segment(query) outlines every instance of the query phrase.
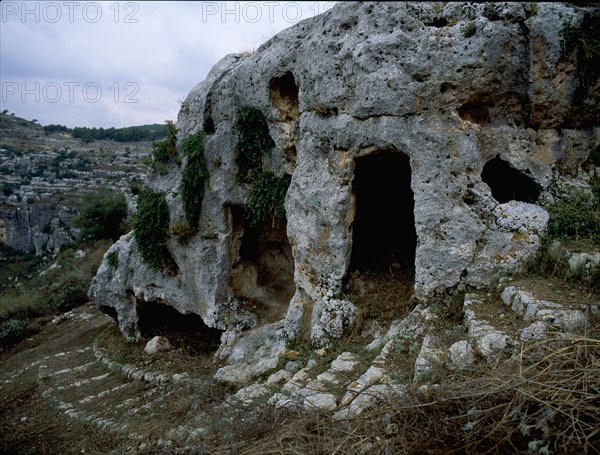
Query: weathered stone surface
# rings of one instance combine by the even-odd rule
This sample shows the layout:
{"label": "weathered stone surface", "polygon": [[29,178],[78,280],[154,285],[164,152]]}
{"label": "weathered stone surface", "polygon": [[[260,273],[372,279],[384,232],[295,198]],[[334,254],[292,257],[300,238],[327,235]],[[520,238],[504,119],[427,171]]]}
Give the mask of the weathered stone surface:
{"label": "weathered stone surface", "polygon": [[[537,203],[566,168],[576,171],[600,141],[597,85],[591,86],[583,109],[574,95],[578,82],[576,57],[560,58],[560,31],[566,19],[577,25],[583,17],[582,9],[570,5],[539,3],[534,16],[521,4],[497,4],[493,16],[483,4],[397,3],[338,3],[328,12],[279,33],[250,55],[227,55],[187,97],[177,118],[178,140],[201,131],[207,132],[205,155],[211,179],[202,204],[199,231],[184,248],[172,237],[167,245],[179,269],[175,276],[148,270],[139,258],[131,236],[123,237],[112,249],[120,249],[118,270],[102,265],[90,292],[100,307],[115,309],[123,332],[130,337],[138,336],[138,311],[144,301],[160,299],[183,313],[198,313],[208,325],[243,337],[242,331],[263,323],[262,315],[246,307],[239,288],[232,287],[232,276],[240,257],[240,241],[248,227],[235,216],[246,203],[250,186],[237,181],[237,133],[233,127],[237,109],[245,104],[259,109],[265,116],[274,147],[263,159],[263,168],[292,178],[285,202],[289,245],[293,263],[293,297],[268,302],[272,315],[285,320],[281,338],[310,337],[315,346],[327,346],[353,323],[357,308],[340,296],[354,247],[369,238],[353,238],[357,204],[355,169],[365,157],[405,155],[410,170],[402,175],[413,193],[414,208],[400,215],[414,224],[413,252],[400,259],[415,263],[415,296],[422,301],[468,287],[484,289],[495,285],[502,273],[518,270],[538,248],[549,216]],[[167,175],[154,177],[149,185],[167,193],[172,225],[184,222],[180,193],[181,169],[173,164]],[[508,342],[503,334],[483,334],[484,328],[472,323],[481,351]],[[400,211],[397,199],[382,193],[373,199],[386,212]],[[472,21],[477,33],[467,37],[462,29]],[[489,177],[490,162],[498,164]],[[237,361],[248,361],[231,351]]]}
{"label": "weathered stone surface", "polygon": [[160,352],[168,351],[173,349],[173,347],[167,338],[160,336],[155,336],[147,343],[144,349],[144,352],[149,355],[154,355]]}
{"label": "weathered stone surface", "polygon": [[548,325],[541,321],[537,321],[518,331],[521,341],[532,341],[544,339],[549,329]]}
{"label": "weathered stone surface", "polygon": [[450,347],[448,351],[448,361],[451,368],[456,371],[459,371],[469,366],[474,363],[475,359],[475,354],[470,344],[467,340],[460,340],[460,341],[453,343]]}
{"label": "weathered stone surface", "polygon": [[376,384],[365,389],[358,394],[354,396],[352,400],[344,407],[337,411],[333,416],[334,420],[343,420],[350,419],[360,414],[369,408],[385,400],[393,400],[400,397],[406,393],[406,387],[398,384]]}
{"label": "weathered stone surface", "polygon": [[241,338],[237,338],[229,344],[223,343],[218,354],[226,358],[229,364],[219,369],[215,375],[215,379],[223,382],[238,383],[243,383],[267,371],[277,367],[281,355],[285,349],[285,342],[282,336],[282,323],[275,323],[254,329]]}
{"label": "weathered stone surface", "polygon": [[466,295],[464,302],[464,317],[468,330],[468,337],[473,342],[479,353],[482,356],[491,364],[497,364],[503,355],[507,355],[514,344],[514,340],[509,333],[496,326],[495,321],[491,321],[485,317],[485,312],[478,310],[483,306],[483,302],[475,295]]}
{"label": "weathered stone surface", "polygon": [[318,346],[327,344],[333,339],[340,338],[346,329],[353,325],[356,315],[357,310],[354,304],[346,300],[331,299],[326,296],[318,301],[312,314],[311,331],[311,336],[314,344]]}
{"label": "weathered stone surface", "polygon": [[424,337],[420,351],[415,362],[415,370],[413,378],[415,382],[422,380],[431,381],[435,376],[437,371],[438,375],[443,365],[444,352],[437,344],[439,342],[434,335],[429,334]]}
{"label": "weathered stone surface", "polygon": [[490,265],[494,264],[497,270],[508,272],[519,272],[525,260],[532,258],[539,248],[542,237],[545,232],[549,218],[548,213],[541,207],[523,202],[511,201],[505,204],[498,205],[492,213],[494,218],[494,224],[490,226],[484,247],[476,256],[472,265],[467,268],[468,277],[465,281],[472,285],[481,287],[484,283],[484,271],[489,269]]}

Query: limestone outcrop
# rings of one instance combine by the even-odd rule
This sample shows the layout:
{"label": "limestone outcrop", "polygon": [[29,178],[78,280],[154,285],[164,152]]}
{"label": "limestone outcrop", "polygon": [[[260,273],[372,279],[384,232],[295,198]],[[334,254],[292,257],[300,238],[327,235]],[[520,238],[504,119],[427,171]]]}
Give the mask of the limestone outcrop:
{"label": "limestone outcrop", "polygon": [[[535,254],[546,231],[549,216],[540,203],[551,198],[553,185],[574,174],[583,184],[598,168],[582,165],[600,144],[598,80],[582,84],[577,55],[560,53],[563,24],[582,25],[591,9],[548,3],[339,3],[322,15],[305,20],[273,37],[252,54],[225,56],[184,100],[177,120],[178,142],[202,132],[206,133],[204,153],[209,174],[197,229],[184,247],[173,234],[166,242],[174,270],[153,270],[143,262],[131,233],[118,241],[106,255],[118,255],[118,264],[103,262],[89,292],[100,308],[116,317],[125,337],[140,338],[139,319],[147,302],[161,302],[182,312],[200,315],[207,326],[225,331],[218,355],[255,376],[259,360],[269,367],[285,347],[281,340],[309,336],[315,346],[325,346],[351,326],[359,309],[342,294],[344,281],[350,269],[395,263],[414,270],[414,295],[423,303],[461,291],[493,288],[502,274],[517,271]],[[285,225],[257,235],[245,211],[252,184],[239,180],[239,130],[235,128],[237,112],[246,105],[263,113],[273,147],[262,156],[261,168],[291,181],[285,198]],[[166,175],[155,175],[149,186],[166,194],[171,228],[185,223],[182,199],[182,165],[170,164]]]}

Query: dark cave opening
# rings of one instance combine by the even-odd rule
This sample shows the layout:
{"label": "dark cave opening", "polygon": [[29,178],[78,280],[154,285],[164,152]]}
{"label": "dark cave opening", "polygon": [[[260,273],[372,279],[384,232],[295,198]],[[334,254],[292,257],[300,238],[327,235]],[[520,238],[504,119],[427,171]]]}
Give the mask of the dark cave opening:
{"label": "dark cave opening", "polygon": [[481,174],[482,181],[490,187],[494,199],[500,203],[505,203],[512,200],[531,203],[535,202],[539,198],[541,189],[539,185],[531,178],[513,167],[506,161],[501,159],[499,155],[486,163]]}
{"label": "dark cave opening", "polygon": [[356,199],[356,209],[353,227],[353,237],[350,267],[353,269],[386,270],[393,264],[399,264],[403,269],[414,270],[415,253],[417,242],[414,214],[414,197],[411,185],[411,171],[409,157],[402,153],[387,151],[356,159],[353,189]]}
{"label": "dark cave opening", "polygon": [[137,302],[138,318],[138,327],[142,336],[147,339],[158,335],[164,336],[177,348],[181,348],[194,353],[208,353],[216,351],[219,347],[222,331],[207,326],[198,314],[182,314],[173,307],[159,301]]}
{"label": "dark cave opening", "polygon": [[261,224],[252,226],[245,214],[245,208],[231,205],[229,209],[231,226],[230,257],[231,269],[229,283],[236,297],[243,302],[265,322],[272,322],[285,316],[290,301],[295,291],[294,274],[294,264],[291,247],[287,235],[285,221],[274,227]]}

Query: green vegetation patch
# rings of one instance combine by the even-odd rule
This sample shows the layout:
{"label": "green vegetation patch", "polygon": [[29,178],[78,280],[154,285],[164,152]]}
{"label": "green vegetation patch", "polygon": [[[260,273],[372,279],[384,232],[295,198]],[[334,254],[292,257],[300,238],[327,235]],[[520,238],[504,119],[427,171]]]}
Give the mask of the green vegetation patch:
{"label": "green vegetation patch", "polygon": [[246,211],[248,218],[253,226],[257,225],[262,222],[268,223],[273,227],[281,224],[285,218],[285,197],[290,184],[291,178],[289,175],[279,178],[269,171],[264,171],[256,177],[252,183],[251,191],[248,199]]}
{"label": "green vegetation patch", "polygon": [[600,180],[596,179],[593,183],[591,193],[578,193],[569,197],[563,196],[554,203],[546,208],[550,215],[549,228],[549,234],[554,238],[567,238],[577,240],[588,239],[596,243],[600,243]]}
{"label": "green vegetation patch", "polygon": [[80,215],[74,219],[75,226],[82,228],[81,238],[85,239],[87,238],[100,239],[109,238],[115,241],[122,235],[124,230],[122,224],[127,214],[127,206],[125,196],[121,193],[108,189],[103,189],[98,192],[90,192],[85,194],[81,203],[78,208]]}
{"label": "green vegetation patch", "polygon": [[63,125],[50,124],[43,127],[46,134],[57,133],[66,133],[70,132],[74,138],[78,138],[85,142],[92,142],[95,140],[112,140],[118,142],[145,141],[158,140],[164,138],[167,133],[167,128],[165,125],[155,124],[118,128],[113,127],[105,129],[101,127],[100,128],[76,127],[71,130]]}
{"label": "green vegetation patch", "polygon": [[0,323],[0,346],[10,345],[21,339],[25,336],[27,329],[28,324],[27,321],[21,319],[11,318]]}
{"label": "green vegetation patch", "polygon": [[587,91],[591,85],[597,81],[600,74],[600,15],[596,12],[592,13],[586,13],[579,27],[573,27],[571,22],[565,20],[561,33],[562,37],[561,42],[561,57],[565,59],[576,53],[579,78],[580,82],[580,87]]}
{"label": "green vegetation patch", "polygon": [[157,192],[147,189],[140,193],[138,200],[138,210],[133,219],[133,225],[134,237],[139,251],[143,259],[150,268],[156,270],[161,269],[170,256],[167,249],[166,243],[168,238],[169,220],[169,211],[164,192]]}
{"label": "green vegetation patch", "polygon": [[555,202],[545,207],[549,214],[548,235],[545,237],[539,252],[527,265],[526,269],[529,276],[544,277],[550,277],[562,280],[593,295],[597,295],[600,290],[600,270],[586,271],[583,267],[579,270],[572,270],[564,246],[570,246],[589,248],[593,250],[594,246],[600,245],[600,179],[595,179],[591,184],[591,191],[568,194],[560,193],[555,196]]}
{"label": "green vegetation patch", "polygon": [[205,183],[209,176],[204,156],[204,133],[186,138],[181,145],[181,151],[188,159],[187,163],[182,172],[182,181],[181,186],[182,202],[188,224],[191,226],[197,226],[205,190]]}
{"label": "green vegetation patch", "polygon": [[250,182],[262,168],[262,155],[270,150],[275,145],[269,134],[268,128],[265,117],[260,110],[249,106],[243,106],[238,109],[235,119],[234,127],[238,134],[238,180],[245,182]]}
{"label": "green vegetation patch", "polygon": [[[4,336],[0,336],[0,346],[13,343],[40,330],[42,326],[35,322],[37,318],[47,319],[52,315],[69,310],[88,301],[87,291],[107,249],[111,242],[106,239],[62,248],[57,257],[50,262],[38,258],[32,264],[31,255],[12,255],[1,259],[0,314],[0,323]],[[86,254],[82,256],[74,254],[79,248]],[[7,277],[19,277],[18,284]],[[24,324],[28,324],[27,329],[23,328]]]}
{"label": "green vegetation patch", "polygon": [[106,256],[106,258],[107,264],[112,268],[116,269],[119,265],[119,251],[120,250],[116,249],[112,251]]}
{"label": "green vegetation patch", "polygon": [[164,139],[153,143],[153,148],[150,165],[153,171],[162,175],[168,173],[167,164],[172,163],[179,163],[179,157],[177,153],[176,142],[176,137],[177,131],[173,122],[169,120],[166,121],[167,129],[167,134]]}

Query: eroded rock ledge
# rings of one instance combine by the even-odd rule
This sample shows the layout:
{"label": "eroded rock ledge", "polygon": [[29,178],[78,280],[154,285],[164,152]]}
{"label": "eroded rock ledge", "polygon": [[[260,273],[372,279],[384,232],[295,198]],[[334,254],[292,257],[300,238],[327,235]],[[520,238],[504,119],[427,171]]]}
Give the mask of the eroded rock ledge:
{"label": "eroded rock ledge", "polygon": [[[342,286],[350,269],[393,261],[414,270],[415,298],[425,303],[461,290],[493,288],[503,273],[516,271],[538,250],[549,216],[539,203],[548,197],[550,188],[578,174],[579,183],[590,177],[580,167],[600,142],[598,81],[588,85],[582,97],[576,56],[561,56],[561,30],[566,20],[576,27],[590,10],[551,3],[526,4],[356,3],[341,2],[329,11],[281,32],[251,54],[225,56],[187,96],[177,119],[178,141],[202,131],[206,132],[205,153],[210,178],[203,201],[198,231],[184,247],[172,236],[167,247],[177,267],[176,274],[151,270],[142,262],[131,234],[121,238],[107,253],[119,255],[116,267],[103,262],[89,292],[100,308],[116,317],[125,337],[140,338],[139,318],[147,302],[161,302],[183,313],[199,314],[207,326],[224,331],[219,355],[237,365],[244,364],[249,376],[257,374],[258,360],[269,369],[285,347],[284,340],[310,336],[314,346],[325,346],[351,326],[358,308],[343,297]],[[263,157],[262,168],[292,179],[285,201],[286,226],[259,241],[243,213],[251,186],[236,179],[238,134],[234,127],[236,113],[241,106],[255,107],[265,116],[274,147]],[[154,177],[151,187],[166,193],[172,227],[185,221],[181,200],[181,167],[172,164],[167,175]],[[253,328],[243,344],[238,334]]]}

